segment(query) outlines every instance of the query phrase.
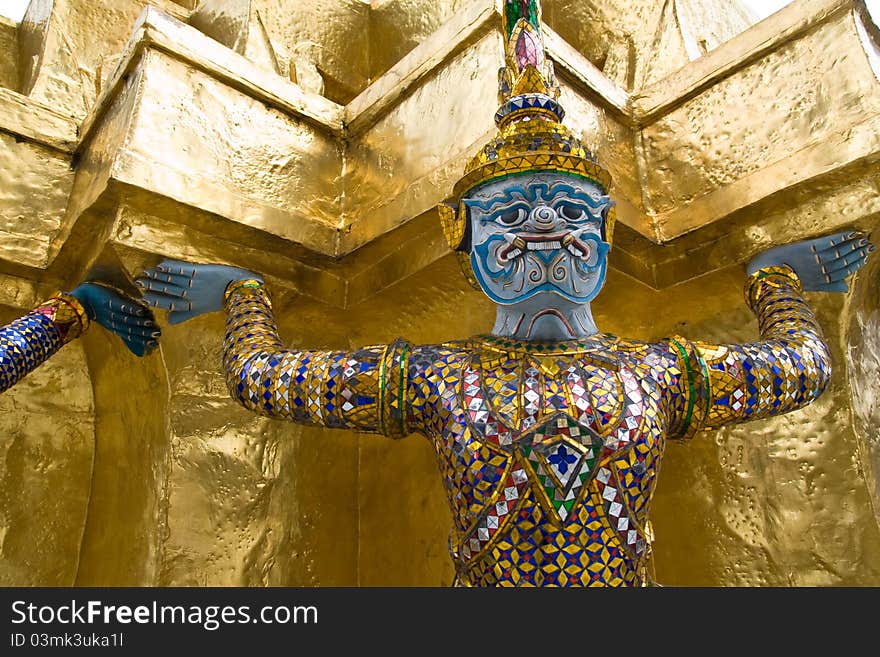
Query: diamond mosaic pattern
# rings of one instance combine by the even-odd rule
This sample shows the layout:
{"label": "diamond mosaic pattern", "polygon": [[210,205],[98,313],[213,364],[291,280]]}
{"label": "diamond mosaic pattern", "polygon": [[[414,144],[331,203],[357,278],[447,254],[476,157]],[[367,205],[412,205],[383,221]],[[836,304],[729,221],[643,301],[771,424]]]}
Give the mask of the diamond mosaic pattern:
{"label": "diamond mosaic pattern", "polygon": [[562,521],[567,519],[579,498],[583,486],[590,480],[603,446],[603,441],[595,432],[562,413],[539,425],[530,436],[521,441],[520,448],[526,464],[541,487],[540,497],[546,503],[548,514]]}
{"label": "diamond mosaic pattern", "polygon": [[75,306],[81,308],[76,300],[68,295],[58,295],[27,314],[0,329],[0,392],[9,389],[53,355],[65,344],[79,336],[88,326],[87,321],[84,326],[77,315],[70,310]]}

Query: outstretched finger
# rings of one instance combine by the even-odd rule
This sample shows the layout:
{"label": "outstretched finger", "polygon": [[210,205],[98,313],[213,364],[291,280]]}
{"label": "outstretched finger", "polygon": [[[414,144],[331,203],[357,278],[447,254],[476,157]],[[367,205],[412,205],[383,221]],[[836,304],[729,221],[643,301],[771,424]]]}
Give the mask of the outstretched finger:
{"label": "outstretched finger", "polygon": [[143,277],[140,277],[135,280],[135,284],[141,289],[147,292],[152,292],[183,299],[188,296],[188,291],[186,287]]}
{"label": "outstretched finger", "polygon": [[142,340],[122,337],[123,342],[130,351],[135,355],[142,358],[146,353],[146,343]]}
{"label": "outstretched finger", "polygon": [[[153,319],[152,312],[148,306],[139,298],[134,300],[130,300],[122,305],[121,310],[122,313],[132,318],[142,319],[145,321],[149,321]],[[115,312],[115,302],[113,311]]]}
{"label": "outstretched finger", "polygon": [[835,260],[826,263],[823,267],[824,274],[832,274],[836,271],[847,268],[854,264],[859,263],[864,264],[869,254],[873,252],[876,248],[872,244],[868,244],[853,251]]}
{"label": "outstretched finger", "polygon": [[172,284],[179,287],[188,288],[192,287],[192,276],[186,276],[178,274],[164,272],[156,268],[146,270],[142,273],[141,278],[146,278],[164,284]]}
{"label": "outstretched finger", "polygon": [[113,332],[121,337],[125,340],[138,339],[143,341],[158,340],[161,336],[161,332],[155,329],[146,329],[134,327],[129,327],[124,325],[118,326],[111,326],[109,327]]}
{"label": "outstretched finger", "polygon": [[155,269],[160,272],[192,278],[196,275],[196,267],[191,263],[170,259],[159,263]]}
{"label": "outstretched finger", "polygon": [[158,346],[158,341],[154,339],[133,338],[127,338],[123,337],[123,342],[132,353],[140,358],[154,351]]}
{"label": "outstretched finger", "polygon": [[192,302],[186,299],[160,293],[146,292],[143,299],[155,307],[173,312],[176,311],[187,311],[192,310]]}
{"label": "outstretched finger", "polygon": [[868,242],[864,234],[857,232],[851,232],[837,235],[844,235],[843,239],[834,239],[838,236],[832,236],[828,238],[824,238],[826,241],[817,245],[813,244],[813,250],[817,255],[820,262],[826,262],[846,255],[852,251],[867,245]]}
{"label": "outstretched finger", "polygon": [[826,275],[826,281],[830,283],[842,281],[854,274],[864,265],[865,261],[861,259],[845,267],[837,270]]}
{"label": "outstretched finger", "polygon": [[151,314],[149,308],[140,302],[135,302],[131,300],[119,298],[107,298],[104,302],[104,307],[112,314],[116,314],[129,316],[133,318],[142,318],[149,320]]}
{"label": "outstretched finger", "polygon": [[164,310],[174,310],[173,306],[175,302],[179,303],[183,301],[182,299],[173,296],[162,294],[164,293],[145,291],[143,298],[146,303],[152,307]]}
{"label": "outstretched finger", "polygon": [[144,328],[156,328],[157,324],[151,315],[145,317],[135,316],[111,310],[110,315],[110,320],[117,323]]}
{"label": "outstretched finger", "polygon": [[135,330],[142,331],[148,335],[158,332],[161,333],[161,330],[156,322],[149,320],[144,320],[137,317],[132,317],[129,315],[120,315],[113,312],[107,320],[109,324],[122,330]]}

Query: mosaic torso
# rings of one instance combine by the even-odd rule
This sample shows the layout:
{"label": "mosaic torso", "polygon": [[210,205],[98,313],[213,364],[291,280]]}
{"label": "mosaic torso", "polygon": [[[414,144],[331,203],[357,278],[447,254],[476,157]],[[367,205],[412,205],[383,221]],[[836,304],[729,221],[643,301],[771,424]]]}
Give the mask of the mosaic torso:
{"label": "mosaic torso", "polygon": [[809,403],[824,390],[831,372],[828,351],[812,313],[802,299],[797,279],[788,268],[762,270],[749,281],[747,296],[758,317],[763,341],[744,345],[714,345],[677,338],[642,344],[602,334],[577,342],[552,344],[502,340],[490,336],[436,346],[413,346],[402,340],[353,352],[284,350],[278,337],[268,296],[262,286],[237,285],[229,292],[225,364],[232,393],[244,406],[264,414],[306,423],[380,433],[394,437],[420,432],[433,443],[454,519],[450,547],[461,585],[529,586],[636,585],[647,583],[647,565],[652,537],[648,513],[665,444],[667,439],[688,438],[701,429],[787,412]]}
{"label": "mosaic torso", "polygon": [[433,442],[455,521],[451,549],[462,583],[477,585],[544,585],[635,584],[643,581],[650,534],[647,513],[666,436],[677,419],[670,406],[680,394],[681,374],[674,355],[663,345],[623,343],[611,336],[600,336],[584,342],[549,346],[539,352],[521,350],[522,345],[506,345],[490,338],[416,350],[410,360],[409,377],[416,387],[410,422]]}

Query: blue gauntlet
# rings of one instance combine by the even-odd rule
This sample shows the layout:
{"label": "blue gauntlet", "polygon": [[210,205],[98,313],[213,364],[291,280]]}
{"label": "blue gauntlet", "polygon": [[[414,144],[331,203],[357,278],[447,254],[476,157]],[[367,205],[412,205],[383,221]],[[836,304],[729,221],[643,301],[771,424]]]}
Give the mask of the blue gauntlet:
{"label": "blue gauntlet", "polygon": [[262,282],[261,277],[246,270],[235,267],[222,265],[204,265],[172,260],[167,260],[146,271],[134,281],[144,292],[144,300],[151,306],[169,311],[169,323],[174,324],[183,322],[202,314],[223,310],[225,292],[230,283],[242,280],[254,280]]}
{"label": "blue gauntlet", "polygon": [[848,288],[845,279],[859,270],[865,263],[869,254],[877,248],[867,240],[864,234],[857,232],[842,232],[825,237],[797,242],[773,248],[757,256],[748,264],[747,271],[749,275],[765,267],[788,265],[797,274],[805,291],[847,292]]}

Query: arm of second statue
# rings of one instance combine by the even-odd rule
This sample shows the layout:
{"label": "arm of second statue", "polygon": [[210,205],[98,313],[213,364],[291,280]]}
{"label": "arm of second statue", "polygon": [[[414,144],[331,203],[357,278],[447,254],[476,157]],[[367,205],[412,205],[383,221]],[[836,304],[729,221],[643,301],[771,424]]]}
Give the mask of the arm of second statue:
{"label": "arm of second statue", "polygon": [[97,282],[84,282],[68,293],[58,292],[25,315],[0,328],[0,394],[14,386],[27,375],[48,360],[65,345],[83,335],[94,321],[121,339],[130,352],[139,357],[145,356],[157,348],[161,333],[149,309],[136,299],[119,290]]}

